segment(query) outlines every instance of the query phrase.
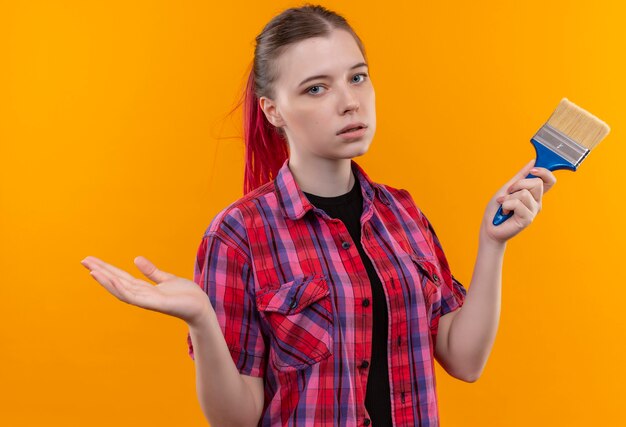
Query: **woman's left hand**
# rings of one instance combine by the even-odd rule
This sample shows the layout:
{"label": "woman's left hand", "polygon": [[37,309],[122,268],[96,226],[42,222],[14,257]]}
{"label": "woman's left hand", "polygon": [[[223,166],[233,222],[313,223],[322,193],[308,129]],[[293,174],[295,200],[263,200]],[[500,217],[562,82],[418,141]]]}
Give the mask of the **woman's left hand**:
{"label": "woman's left hand", "polygon": [[[542,197],[557,181],[553,173],[548,169],[539,167],[536,172],[531,170],[535,162],[534,158],[497,192],[488,203],[482,223],[480,232],[481,238],[486,238],[499,243],[504,243],[530,225],[542,207]],[[493,226],[493,219],[501,204],[505,215],[513,210],[513,215],[501,224]],[[534,174],[535,178],[524,178],[530,173]]]}

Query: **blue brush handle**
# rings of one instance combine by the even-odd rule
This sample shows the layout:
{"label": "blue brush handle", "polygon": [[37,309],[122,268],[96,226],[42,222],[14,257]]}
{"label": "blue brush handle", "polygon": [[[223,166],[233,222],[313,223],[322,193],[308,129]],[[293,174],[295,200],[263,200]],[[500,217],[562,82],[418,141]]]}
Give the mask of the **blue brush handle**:
{"label": "blue brush handle", "polygon": [[[534,167],[542,167],[552,171],[560,169],[567,169],[572,171],[576,171],[577,167],[557,154],[553,151],[549,149],[533,138],[531,140],[536,152],[536,159]],[[493,224],[497,226],[505,221],[512,216],[514,212],[512,211],[505,215],[504,216],[502,206],[501,204],[493,220]],[[525,178],[532,178],[537,177],[529,173]]]}

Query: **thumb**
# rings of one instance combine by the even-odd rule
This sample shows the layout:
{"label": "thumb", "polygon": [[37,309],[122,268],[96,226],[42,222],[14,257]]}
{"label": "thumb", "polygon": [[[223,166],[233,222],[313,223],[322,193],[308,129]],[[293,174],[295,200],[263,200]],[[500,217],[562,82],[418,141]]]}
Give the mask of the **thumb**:
{"label": "thumb", "polygon": [[502,187],[503,191],[507,191],[505,190],[509,188],[509,186],[518,181],[524,178],[530,173],[530,169],[532,169],[535,163],[536,159],[533,158],[532,160],[525,164],[523,168],[514,176]]}
{"label": "thumb", "polygon": [[157,283],[157,284],[172,278],[175,277],[174,275],[160,270],[151,262],[146,258],[142,256],[139,256],[134,259],[136,265],[142,273],[153,281]]}

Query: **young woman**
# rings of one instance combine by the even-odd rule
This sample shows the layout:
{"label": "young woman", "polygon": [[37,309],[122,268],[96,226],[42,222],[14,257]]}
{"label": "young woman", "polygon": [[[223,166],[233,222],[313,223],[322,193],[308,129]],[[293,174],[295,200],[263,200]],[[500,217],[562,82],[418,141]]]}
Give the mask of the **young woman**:
{"label": "young woman", "polygon": [[[214,426],[439,426],[434,359],[455,378],[472,383],[481,375],[494,341],[500,312],[501,272],[506,241],[529,225],[541,208],[542,196],[557,180],[547,169],[532,170],[532,160],[496,193],[488,203],[479,233],[479,249],[469,292],[454,278],[433,227],[407,191],[374,182],[352,158],[366,154],[376,129],[375,95],[363,45],[344,18],[320,6],[309,5],[289,9],[272,19],[258,36],[254,60],[245,95],[245,124],[246,160],[244,196],[218,213],[208,226],[198,250],[193,282],[160,270],[143,256],[135,258],[136,265],[156,286],[89,255],[82,263],[98,282],[122,301],[183,319],[189,325],[189,355],[195,360],[198,398],[207,420]],[[493,226],[492,220],[500,204],[514,215],[502,225]],[[530,171],[540,178],[523,179]]]}

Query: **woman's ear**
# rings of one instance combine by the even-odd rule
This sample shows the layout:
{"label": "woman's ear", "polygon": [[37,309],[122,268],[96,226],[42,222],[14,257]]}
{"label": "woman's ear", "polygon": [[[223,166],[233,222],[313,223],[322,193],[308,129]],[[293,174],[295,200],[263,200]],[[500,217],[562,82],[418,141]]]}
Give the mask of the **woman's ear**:
{"label": "woman's ear", "polygon": [[275,102],[269,98],[265,97],[261,97],[259,100],[260,106],[264,113],[268,121],[273,125],[278,128],[284,126],[284,121],[281,116],[277,111]]}

